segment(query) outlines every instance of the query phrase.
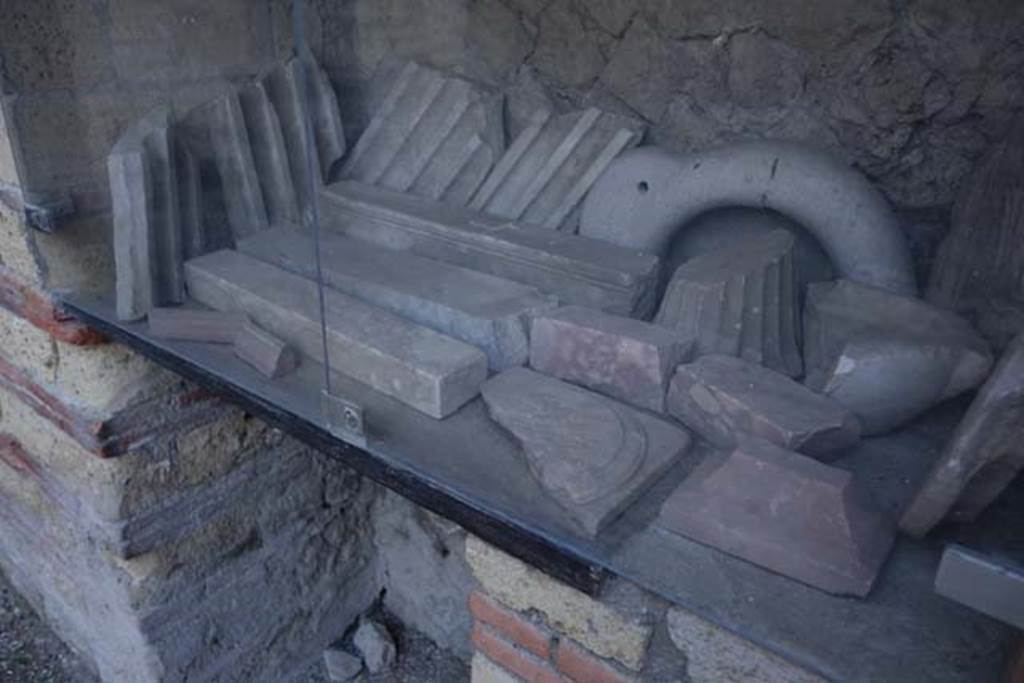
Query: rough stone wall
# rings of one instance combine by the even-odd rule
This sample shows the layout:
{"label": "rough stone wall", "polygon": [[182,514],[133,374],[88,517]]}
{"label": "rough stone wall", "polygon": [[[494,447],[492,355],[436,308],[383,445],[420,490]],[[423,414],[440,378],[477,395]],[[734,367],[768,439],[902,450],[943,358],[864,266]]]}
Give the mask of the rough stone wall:
{"label": "rough stone wall", "polygon": [[313,28],[313,42],[346,97],[345,123],[355,130],[365,122],[372,95],[368,79],[388,60],[412,58],[502,87],[510,94],[509,113],[514,130],[530,109],[546,101],[557,107],[590,104],[639,116],[650,125],[649,141],[683,152],[747,138],[770,137],[806,141],[829,148],[861,168],[903,213],[909,234],[926,252],[941,233],[957,188],[987,145],[1002,136],[1012,115],[1024,107],[1024,5],[1016,0],[949,2],[945,0],[834,0],[829,2],[724,0],[356,0],[346,3],[321,2],[322,22]]}

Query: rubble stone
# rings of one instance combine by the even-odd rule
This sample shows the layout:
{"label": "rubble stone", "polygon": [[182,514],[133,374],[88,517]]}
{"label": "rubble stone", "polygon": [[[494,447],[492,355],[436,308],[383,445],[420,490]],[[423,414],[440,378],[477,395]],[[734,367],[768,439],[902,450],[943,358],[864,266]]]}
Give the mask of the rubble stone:
{"label": "rubble stone", "polygon": [[864,496],[851,474],[753,437],[745,440],[729,454],[716,454],[703,463],[665,500],[658,523],[664,528],[833,594],[867,596],[894,540],[894,527]]}
{"label": "rubble stone", "polygon": [[588,535],[595,536],[659,478],[689,447],[690,439],[686,432],[658,419],[612,400],[524,368],[512,368],[490,379],[480,389],[493,419],[513,434],[522,445],[533,474],[548,493],[561,504]]}
{"label": "rubble stone", "polygon": [[374,620],[362,618],[353,637],[353,644],[359,652],[368,671],[372,674],[379,674],[392,668],[396,662],[397,652],[394,641],[384,625]]}
{"label": "rubble stone", "polygon": [[332,646],[324,651],[323,658],[326,671],[329,679],[339,683],[346,683],[355,679],[363,671],[363,663],[359,658],[336,646]]}
{"label": "rubble stone", "polygon": [[945,517],[958,521],[972,521],[1001,493],[1024,467],[1024,447],[1021,443],[1024,420],[1024,334],[1015,339],[1000,360],[992,374],[981,388],[929,475],[900,520],[901,530],[915,537],[922,537]]}
{"label": "rubble stone", "polygon": [[693,343],[674,332],[656,325],[577,306],[567,306],[534,317],[531,328],[530,351],[530,366],[535,370],[588,388],[625,402],[657,412],[664,412],[666,391],[675,367],[688,358]]}
{"label": "rubble stone", "polygon": [[733,357],[709,354],[679,368],[671,382],[667,403],[668,412],[720,448],[731,449],[745,436],[761,437],[781,447],[822,459],[833,457],[859,440],[860,427],[856,417],[837,403],[778,373]]}
{"label": "rubble stone", "polygon": [[985,341],[962,318],[917,299],[902,296],[847,280],[816,284],[809,285],[804,311],[806,386],[831,397],[854,412],[860,420],[864,435],[871,435],[885,432],[920,414],[935,404],[977,386],[987,375],[992,363],[991,353]]}
{"label": "rubble stone", "polygon": [[800,353],[799,298],[793,260],[794,237],[786,231],[776,230],[726,249],[710,252],[686,262],[675,271],[662,299],[655,321],[695,340],[696,354],[701,355],[715,353],[737,356],[791,376],[799,376],[803,371]]}

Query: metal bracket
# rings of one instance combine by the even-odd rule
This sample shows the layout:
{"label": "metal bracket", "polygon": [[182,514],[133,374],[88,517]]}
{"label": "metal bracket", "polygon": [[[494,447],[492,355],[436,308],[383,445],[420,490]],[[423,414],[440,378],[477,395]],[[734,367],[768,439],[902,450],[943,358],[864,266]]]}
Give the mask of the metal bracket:
{"label": "metal bracket", "polygon": [[323,415],[328,429],[334,436],[360,448],[365,448],[367,444],[363,410],[361,406],[351,401],[333,395],[325,390],[321,393]]}

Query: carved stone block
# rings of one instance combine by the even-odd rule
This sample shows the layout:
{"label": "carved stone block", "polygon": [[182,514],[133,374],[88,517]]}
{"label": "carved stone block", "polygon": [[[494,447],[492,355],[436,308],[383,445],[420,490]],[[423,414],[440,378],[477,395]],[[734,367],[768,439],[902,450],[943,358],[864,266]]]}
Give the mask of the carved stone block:
{"label": "carved stone block", "polygon": [[809,286],[804,312],[806,385],[831,397],[854,412],[861,421],[863,432],[869,435],[885,432],[913,418],[937,403],[978,385],[988,373],[993,361],[987,344],[962,318],[922,301],[845,280],[830,283],[817,283]]}
{"label": "carved stone block", "polygon": [[698,355],[714,353],[737,356],[791,376],[803,374],[799,340],[799,307],[793,262],[794,237],[786,231],[779,230],[694,258],[678,268],[668,285],[655,320],[658,324],[678,330],[685,336],[695,338]]}
{"label": "carved stone block", "polygon": [[544,489],[564,507],[569,514],[588,535],[595,536],[649,487],[688,449],[690,440],[686,432],[668,423],[615,401],[524,368],[514,368],[489,379],[480,389],[492,418],[510,432],[522,445],[531,470]]}
{"label": "carved stone block", "polygon": [[350,182],[338,182],[325,189],[322,196],[325,228],[392,248],[407,249],[419,255],[519,282],[556,296],[562,303],[583,305],[622,315],[645,317],[653,308],[658,266],[658,258],[637,251],[565,233],[516,225],[500,219],[379,187]]}
{"label": "carved stone block", "polygon": [[[330,367],[435,418],[443,418],[474,397],[487,374],[487,357],[478,349],[332,290],[325,291],[325,310]],[[231,250],[222,250],[189,261],[186,265],[188,291],[192,298],[216,310],[246,312],[255,323],[318,362],[324,362],[317,291],[313,281]]]}
{"label": "carved stone block", "polygon": [[299,365],[299,357],[293,348],[269,333],[250,323],[245,323],[234,338],[234,351],[237,356],[251,365],[267,378],[278,378],[294,370]]}
{"label": "carved stone block", "polygon": [[[488,356],[490,367],[499,370],[527,363],[529,347],[529,315],[554,307],[555,303],[534,289],[505,279],[420,257],[405,251],[391,250],[332,234],[322,235],[319,243],[324,281],[335,289],[481,348]],[[269,231],[238,243],[238,250],[262,260],[307,277],[315,276],[314,241],[293,231]]]}
{"label": "carved stone block", "polygon": [[850,473],[823,464],[760,439],[743,440],[732,453],[712,456],[695,470],[664,503],[658,522],[662,527],[832,594],[867,596],[894,540],[894,526],[869,502]]}
{"label": "carved stone block", "polygon": [[231,344],[248,321],[246,314],[211,310],[178,307],[170,308],[154,307],[148,314],[148,330],[152,336],[162,338],[214,343]]}
{"label": "carved stone block", "polygon": [[731,449],[746,436],[760,437],[785,448],[823,459],[834,456],[859,441],[860,427],[855,416],[839,404],[778,373],[733,357],[710,354],[678,368],[668,392],[668,412],[720,448]]}
{"label": "carved stone block", "polygon": [[904,532],[917,537],[923,536],[945,517],[960,521],[971,521],[993,501],[1024,467],[1024,336],[1019,336],[1010,346],[1000,360],[992,374],[982,387],[921,488],[901,518],[900,527]]}
{"label": "carved stone block", "polygon": [[584,386],[622,401],[658,412],[664,412],[666,390],[675,367],[690,355],[692,342],[667,329],[648,323],[577,306],[567,306],[535,317],[531,327],[530,366],[537,371]]}

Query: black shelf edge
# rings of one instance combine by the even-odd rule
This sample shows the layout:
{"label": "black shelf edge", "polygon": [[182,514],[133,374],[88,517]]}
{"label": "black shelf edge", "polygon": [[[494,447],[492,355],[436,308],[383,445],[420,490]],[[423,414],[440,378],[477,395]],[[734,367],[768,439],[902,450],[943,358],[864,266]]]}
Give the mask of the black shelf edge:
{"label": "black shelf edge", "polygon": [[560,581],[592,597],[599,595],[608,574],[607,570],[590,562],[565,547],[527,529],[479,510],[412,472],[384,462],[372,453],[341,441],[321,426],[300,417],[150,341],[77,305],[74,300],[62,297],[59,303],[69,314],[112,339],[137,351],[154,362],[221,396],[291,436],[423,507],[458,524],[474,535]]}

